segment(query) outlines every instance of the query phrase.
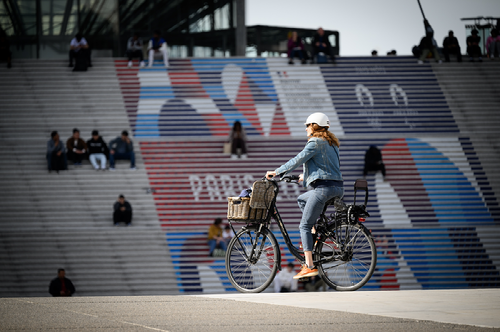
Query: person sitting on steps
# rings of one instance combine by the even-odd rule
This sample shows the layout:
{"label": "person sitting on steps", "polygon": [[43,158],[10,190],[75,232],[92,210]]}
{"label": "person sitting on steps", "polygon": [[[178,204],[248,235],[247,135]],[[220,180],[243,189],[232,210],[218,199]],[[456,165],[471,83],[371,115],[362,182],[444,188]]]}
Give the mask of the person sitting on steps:
{"label": "person sitting on steps", "polygon": [[223,238],[226,245],[229,244],[229,243],[234,236],[235,235],[230,226],[228,225],[227,224],[224,228],[222,235],[222,239]]}
{"label": "person sitting on steps", "polygon": [[241,151],[241,158],[246,160],[247,156],[246,139],[247,141],[246,133],[240,121],[236,121],[234,124],[229,137],[229,141],[231,144],[231,159],[239,159],[238,153],[238,149],[242,150]]}
{"label": "person sitting on steps", "polygon": [[157,53],[160,53],[163,57],[164,62],[164,66],[167,67],[169,66],[168,57],[168,50],[166,41],[161,37],[161,34],[159,30],[155,30],[153,36],[149,42],[148,47],[149,64],[147,65],[151,68],[153,66],[154,58]]}
{"label": "person sitting on steps", "polygon": [[83,158],[86,156],[87,146],[84,140],[80,138],[80,133],[78,129],[74,127],[73,131],[73,135],[69,138],[66,143],[68,154],[68,158],[72,160],[75,166],[81,166]]}
{"label": "person sitting on steps", "polygon": [[458,40],[454,35],[454,32],[450,30],[448,35],[449,36],[444,39],[443,44],[443,51],[445,58],[445,62],[450,62],[450,58],[449,55],[454,53],[457,57],[457,61],[462,63],[462,56],[461,51]]}
{"label": "person sitting on steps", "polygon": [[58,269],[57,277],[53,279],[50,283],[49,288],[49,293],[54,297],[70,297],[74,294],[76,290],[71,280],[65,277],[65,269]]}
{"label": "person sitting on steps", "polygon": [[313,48],[313,62],[318,62],[318,54],[322,53],[326,56],[330,56],[331,63],[335,63],[335,56],[330,42],[327,35],[325,34],[324,29],[320,27],[317,31],[313,38],[312,44]]}
{"label": "person sitting on steps", "polygon": [[140,67],[142,68],[145,66],[143,56],[143,44],[137,33],[134,33],[132,37],[128,40],[127,46],[128,68],[132,68],[133,64],[132,61],[134,57],[139,59]]}
{"label": "person sitting on steps", "polygon": [[133,144],[129,137],[128,131],[123,131],[120,137],[116,138],[109,143],[110,153],[109,158],[110,164],[109,171],[115,171],[115,160],[130,160],[130,170],[136,170],[135,163],[135,156],[133,148]]}
{"label": "person sitting on steps", "polygon": [[423,64],[429,54],[431,52],[435,59],[440,65],[442,62],[437,48],[437,44],[433,37],[433,32],[427,32],[426,36],[423,37],[420,42],[419,47],[420,53],[420,57],[418,61],[418,64]]}
{"label": "person sitting on steps", "polygon": [[298,36],[297,32],[293,30],[291,38],[288,41],[288,50],[289,64],[294,64],[293,59],[296,57],[300,58],[302,64],[306,64],[306,55],[304,45],[302,41]]}
{"label": "person sitting on steps", "polygon": [[88,43],[81,33],[77,33],[73,39],[72,39],[70,44],[69,59],[70,60],[69,67],[73,67],[73,63],[75,58],[80,57],[81,61],[86,61],[88,67],[92,67],[91,60],[91,52]]}
{"label": "person sitting on steps", "polygon": [[298,280],[293,278],[296,273],[294,270],[295,268],[294,264],[291,261],[288,265],[277,274],[274,280],[274,289],[276,293],[293,292],[297,291],[298,287]]}
{"label": "person sitting on steps", "polygon": [[487,37],[486,48],[489,59],[492,60],[496,57],[500,57],[500,38],[498,30],[495,28],[491,30],[491,36]]}
{"label": "person sitting on steps", "polygon": [[114,209],[113,218],[114,224],[116,227],[119,222],[124,222],[128,227],[131,223],[132,219],[132,208],[129,202],[124,199],[126,198],[122,195],[120,195],[117,202],[116,201],[113,207]]}
{"label": "person sitting on steps", "polygon": [[480,46],[481,37],[479,36],[478,35],[478,30],[474,29],[471,31],[471,35],[467,37],[466,41],[467,45],[467,53],[469,56],[469,62],[474,62],[475,60],[473,59],[478,58],[478,62],[482,62],[482,52]]}
{"label": "person sitting on steps", "polygon": [[273,176],[288,174],[300,166],[304,166],[304,173],[300,175],[299,182],[303,182],[305,188],[310,186],[313,189],[298,197],[298,203],[303,215],[299,226],[305,259],[305,263],[302,269],[293,279],[299,279],[318,275],[318,269],[314,266],[312,252],[314,244],[314,238],[311,232],[327,201],[336,197],[343,197],[344,192],[342,175],[340,171],[339,150],[340,143],[337,137],[329,131],[330,121],[324,113],[312,113],[305,122],[308,141],[304,149],[295,157],[275,170],[266,172],[266,178],[271,180]]}
{"label": "person sitting on steps", "polygon": [[57,131],[53,131],[51,134],[51,139],[47,143],[47,150],[46,157],[48,165],[48,170],[50,173],[53,169],[59,174],[59,170],[67,170],[67,162],[66,149],[64,145],[60,140],[59,135]]}
{"label": "person sitting on steps", "polygon": [[218,247],[226,252],[227,248],[226,243],[223,238],[222,235],[223,230],[221,229],[222,220],[221,218],[217,218],[211,226],[209,227],[208,234],[207,238],[209,247],[209,256],[212,256],[215,249]]}
{"label": "person sitting on steps", "polygon": [[6,34],[4,30],[0,27],[0,61],[6,61],[7,63],[7,68],[11,68],[12,66],[11,60],[12,58],[12,54],[10,50],[10,44]]}
{"label": "person sitting on steps", "polygon": [[91,134],[92,138],[87,141],[87,146],[89,150],[89,159],[95,170],[99,170],[99,164],[96,162],[100,161],[100,169],[105,171],[107,159],[106,155],[110,153],[109,152],[106,144],[102,138],[99,134],[97,130],[93,130]]}
{"label": "person sitting on steps", "polygon": [[368,172],[377,171],[381,171],[384,178],[385,178],[386,174],[385,166],[382,160],[382,155],[380,151],[376,146],[372,145],[366,152],[365,155],[365,162],[364,166],[363,175],[365,177],[367,176]]}

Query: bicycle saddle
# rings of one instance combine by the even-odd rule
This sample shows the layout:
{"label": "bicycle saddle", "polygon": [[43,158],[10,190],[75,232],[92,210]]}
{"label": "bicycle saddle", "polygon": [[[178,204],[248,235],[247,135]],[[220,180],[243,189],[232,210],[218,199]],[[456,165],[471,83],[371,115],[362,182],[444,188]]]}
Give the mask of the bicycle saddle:
{"label": "bicycle saddle", "polygon": [[339,212],[348,210],[347,209],[347,206],[340,197],[334,197],[334,198],[328,201],[327,200],[326,206],[333,205],[334,205],[335,211]]}

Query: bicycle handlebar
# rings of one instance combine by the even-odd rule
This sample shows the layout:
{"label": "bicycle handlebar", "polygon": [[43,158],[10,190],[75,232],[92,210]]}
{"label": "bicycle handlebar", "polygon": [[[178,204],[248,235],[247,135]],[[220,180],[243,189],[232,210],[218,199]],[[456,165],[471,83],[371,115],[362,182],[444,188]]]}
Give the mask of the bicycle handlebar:
{"label": "bicycle handlebar", "polygon": [[268,179],[265,177],[263,177],[263,180],[266,180],[274,182],[280,182],[284,181],[289,183],[292,181],[297,181],[301,178],[299,176],[295,175],[284,175],[286,176],[276,175],[281,177],[280,178],[278,181],[275,176],[274,178]]}
{"label": "bicycle handlebar", "polygon": [[283,180],[287,182],[296,181],[297,181],[301,178],[299,176],[295,175],[286,175],[281,178],[282,182]]}

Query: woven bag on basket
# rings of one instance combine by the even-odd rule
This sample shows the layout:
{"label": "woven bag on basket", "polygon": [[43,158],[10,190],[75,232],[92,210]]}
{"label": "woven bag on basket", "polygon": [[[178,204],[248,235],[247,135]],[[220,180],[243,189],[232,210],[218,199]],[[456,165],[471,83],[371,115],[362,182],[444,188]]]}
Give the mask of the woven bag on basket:
{"label": "woven bag on basket", "polygon": [[255,181],[252,187],[252,195],[250,199],[250,207],[256,209],[269,209],[272,201],[275,196],[274,187],[272,183],[268,181]]}

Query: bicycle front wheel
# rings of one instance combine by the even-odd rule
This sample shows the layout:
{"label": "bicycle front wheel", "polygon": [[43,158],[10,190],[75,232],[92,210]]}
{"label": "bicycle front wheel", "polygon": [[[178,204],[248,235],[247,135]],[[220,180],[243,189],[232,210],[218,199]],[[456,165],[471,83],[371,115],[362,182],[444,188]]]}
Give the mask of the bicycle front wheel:
{"label": "bicycle front wheel", "polygon": [[258,226],[250,226],[244,228],[237,233],[229,243],[226,254],[226,270],[230,281],[238,291],[245,293],[257,293],[266,289],[274,279],[278,267],[278,263],[281,258],[280,250],[274,235],[268,230],[264,228],[257,237]]}
{"label": "bicycle front wheel", "polygon": [[369,232],[364,226],[355,224],[356,225],[342,225],[323,242],[318,242],[316,249],[316,257],[326,258],[330,257],[331,261],[318,266],[319,273],[322,279],[332,288],[339,291],[353,291],[358,289],[365,285],[371,277],[376,266],[377,258],[376,246]]}

